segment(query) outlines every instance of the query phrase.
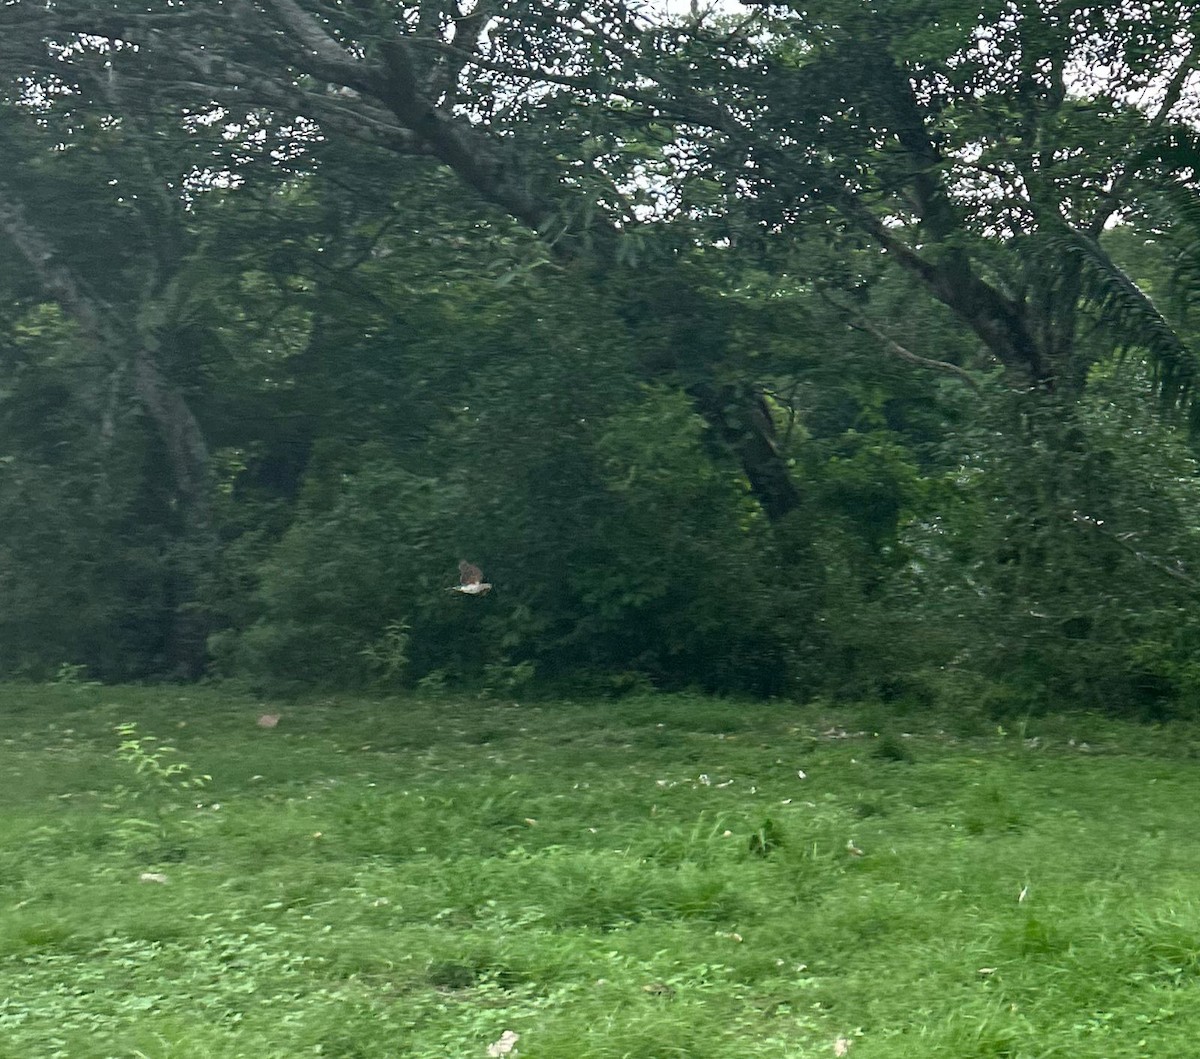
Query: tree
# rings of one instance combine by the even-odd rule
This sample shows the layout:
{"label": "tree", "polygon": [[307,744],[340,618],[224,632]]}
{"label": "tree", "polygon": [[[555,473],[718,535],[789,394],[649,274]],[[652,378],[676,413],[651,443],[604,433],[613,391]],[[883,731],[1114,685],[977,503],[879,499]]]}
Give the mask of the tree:
{"label": "tree", "polygon": [[[195,200],[212,186],[205,165],[212,153],[205,123],[161,122],[162,101],[154,92],[132,93],[112,77],[113,48],[101,42],[62,50],[43,47],[43,61],[56,71],[35,79],[13,77],[0,107],[5,118],[0,144],[14,164],[0,183],[0,254],[32,281],[22,293],[26,300],[52,302],[71,331],[58,340],[78,344],[77,368],[70,373],[30,361],[24,369],[55,377],[68,388],[98,475],[107,476],[104,456],[123,446],[119,430],[139,432],[128,416],[131,406],[151,426],[158,458],[146,460],[142,518],[166,529],[169,571],[154,622],[168,629],[157,665],[179,674],[198,675],[203,669],[209,620],[203,598],[214,575],[218,552],[210,446],[195,408],[204,327],[199,325],[217,271],[211,267],[213,229]],[[151,505],[145,497],[160,490],[163,502]]]}
{"label": "tree", "polygon": [[[680,216],[749,221],[789,238],[832,227],[873,242],[973,330],[988,353],[1007,369],[1045,387],[1079,387],[1089,359],[1077,342],[1078,307],[1086,294],[1101,292],[1136,324],[1171,394],[1187,396],[1193,367],[1190,355],[1152,304],[1113,264],[1098,242],[1107,222],[1154,194],[1160,172],[1150,147],[1176,128],[1192,99],[1199,48],[1193,34],[1196,4],[1134,4],[1112,9],[1089,4],[960,2],[818,3],[796,7],[750,3],[745,18],[665,20],[619,0],[584,6],[562,0],[352,5],[334,12],[302,0],[242,0],[227,14],[117,4],[100,12],[83,0],[44,12],[13,4],[4,18],[17,34],[90,32],[138,42],[119,55],[144,79],[149,61],[190,75],[192,96],[293,107],[335,131],[374,139],[390,149],[431,153],[480,195],[573,255],[600,248],[602,261],[651,201]],[[1134,93],[1152,96],[1153,104],[1133,105]]]}
{"label": "tree", "polygon": [[[1069,446],[1089,381],[1114,353],[1148,365],[1153,390],[1172,405],[1191,403],[1196,366],[1185,325],[1117,262],[1110,226],[1134,219],[1184,247],[1195,173],[1176,164],[1194,142],[1184,120],[1195,97],[1195,3],[1098,5],[911,0],[744,6],[737,15],[666,17],[622,1],[518,0],[325,5],[313,0],[236,0],[228,6],[62,0],[49,9],[23,0],[0,10],[0,58],[23,100],[44,94],[59,126],[173,145],[197,189],[218,183],[269,186],[297,167],[328,176],[334,154],[353,150],[375,185],[409,189],[420,171],[431,191],[403,222],[430,233],[474,225],[502,234],[505,278],[554,274],[582,316],[608,332],[596,348],[633,350],[632,372],[656,395],[664,384],[684,396],[707,428],[697,435],[718,469],[734,458],[774,541],[812,570],[810,548],[829,548],[812,521],[843,512],[872,558],[859,586],[869,599],[896,567],[909,488],[922,459],[904,412],[915,392],[941,397],[964,384],[996,401],[987,373],[1040,409],[986,421],[1030,446]],[[273,256],[244,245],[238,290],[212,284],[199,301],[234,312],[243,336],[266,305],[279,305],[291,343],[278,363],[292,396],[265,396],[223,361],[224,393],[313,413],[323,392],[346,395],[325,405],[346,420],[363,398],[380,349],[358,328],[337,276],[291,244]],[[349,247],[388,218],[306,177],[277,192],[272,202],[327,233],[351,216]],[[408,341],[386,260],[370,253],[355,266],[369,281],[371,332]],[[471,393],[429,356],[355,427],[382,437],[403,385],[436,375],[448,392]],[[333,439],[305,417],[286,489],[316,488],[320,476],[306,458]],[[1025,528],[1062,514],[1043,486],[1018,476]],[[456,430],[452,416],[413,400],[415,433],[442,441]],[[433,448],[386,439],[387,459],[366,461],[383,477]],[[334,507],[339,475],[364,466],[365,441],[324,460]],[[499,320],[513,318],[458,278],[442,292]],[[244,457],[231,403],[204,421]],[[601,495],[603,445],[584,457],[579,478]],[[636,399],[622,389],[609,439],[638,418]],[[849,387],[841,377],[869,348],[887,354]],[[685,435],[693,422],[665,397],[649,404]],[[37,192],[26,187],[9,236],[36,212]],[[123,319],[165,318],[162,297]],[[333,349],[361,351],[350,372],[334,365]],[[279,277],[303,275],[303,290],[272,286]],[[848,436],[812,428],[823,414]],[[128,155],[162,164],[158,146]],[[680,455],[669,445],[658,451],[666,467]],[[120,349],[113,327],[99,344]],[[278,457],[283,443],[254,439]]]}

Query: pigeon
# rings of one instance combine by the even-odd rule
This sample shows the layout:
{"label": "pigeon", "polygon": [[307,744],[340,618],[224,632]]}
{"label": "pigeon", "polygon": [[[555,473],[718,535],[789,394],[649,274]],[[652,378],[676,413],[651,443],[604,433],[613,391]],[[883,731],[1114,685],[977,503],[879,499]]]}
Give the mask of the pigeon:
{"label": "pigeon", "polygon": [[461,560],[459,564],[460,584],[448,590],[470,595],[484,595],[491,590],[492,585],[484,581],[482,572],[479,567],[472,564],[465,560]]}

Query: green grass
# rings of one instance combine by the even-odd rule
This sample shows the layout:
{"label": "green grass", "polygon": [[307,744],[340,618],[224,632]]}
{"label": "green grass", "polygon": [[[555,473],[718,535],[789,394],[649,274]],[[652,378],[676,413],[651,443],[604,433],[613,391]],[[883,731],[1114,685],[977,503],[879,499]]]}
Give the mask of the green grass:
{"label": "green grass", "polygon": [[[843,1037],[853,1059],[1190,1056],[1200,1035],[1200,871],[1198,737],[1188,729],[1151,730],[1084,717],[1033,722],[1018,734],[954,720],[677,697],[552,706],[416,700],[323,700],[282,706],[278,729],[256,728],[255,715],[277,707],[215,690],[0,687],[0,1059],[56,1057],[482,1059],[506,1029],[519,1034],[519,1059],[742,1059],[832,1056]],[[173,759],[213,778],[200,790],[138,774],[116,754],[124,721],[179,748]],[[163,873],[167,883],[139,882],[141,872]]]}

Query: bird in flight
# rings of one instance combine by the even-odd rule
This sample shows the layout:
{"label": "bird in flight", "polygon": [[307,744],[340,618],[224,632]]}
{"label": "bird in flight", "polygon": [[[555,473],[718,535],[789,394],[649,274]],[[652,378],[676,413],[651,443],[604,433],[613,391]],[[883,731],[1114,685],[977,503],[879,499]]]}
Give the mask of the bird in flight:
{"label": "bird in flight", "polygon": [[459,564],[460,584],[448,590],[471,595],[483,595],[491,590],[492,585],[484,581],[482,572],[479,567],[462,559]]}

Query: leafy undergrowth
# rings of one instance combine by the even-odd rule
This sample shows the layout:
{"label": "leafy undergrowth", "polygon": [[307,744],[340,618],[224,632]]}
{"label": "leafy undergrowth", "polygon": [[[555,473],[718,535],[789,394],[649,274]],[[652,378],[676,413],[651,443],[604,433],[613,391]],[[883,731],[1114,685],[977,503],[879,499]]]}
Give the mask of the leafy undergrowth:
{"label": "leafy undergrowth", "polygon": [[[848,1055],[855,1059],[1182,1056],[1200,1036],[1200,843],[1193,822],[1200,786],[1192,734],[1123,726],[1087,717],[1043,721],[1015,733],[877,711],[731,704],[688,696],[552,706],[416,700],[323,700],[277,708],[217,690],[0,687],[0,1057],[360,1057],[574,1059],[745,1059]],[[262,712],[283,714],[276,728],[255,726]]]}

